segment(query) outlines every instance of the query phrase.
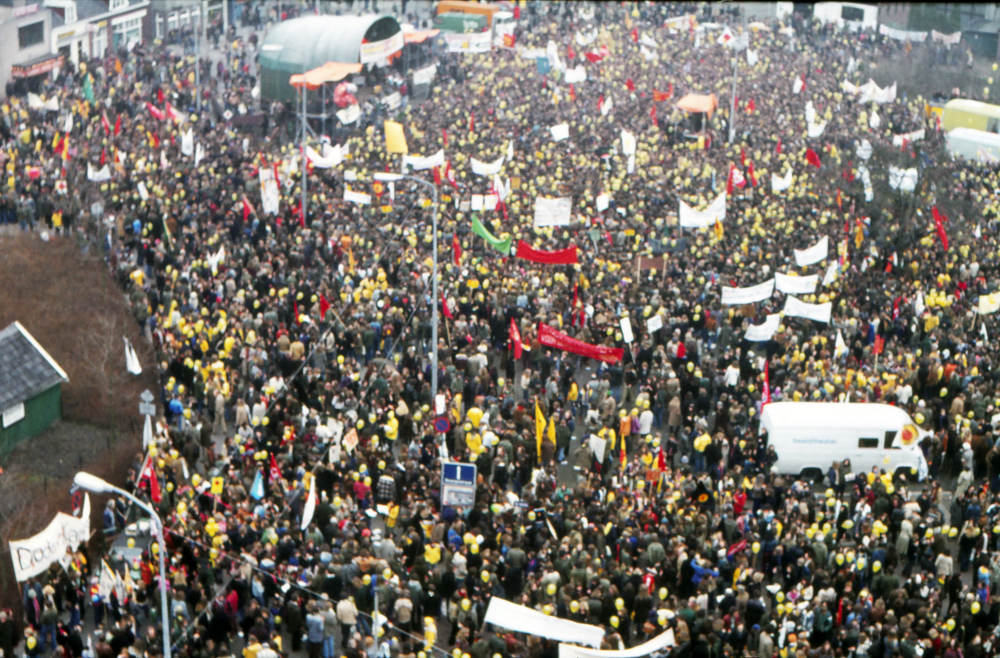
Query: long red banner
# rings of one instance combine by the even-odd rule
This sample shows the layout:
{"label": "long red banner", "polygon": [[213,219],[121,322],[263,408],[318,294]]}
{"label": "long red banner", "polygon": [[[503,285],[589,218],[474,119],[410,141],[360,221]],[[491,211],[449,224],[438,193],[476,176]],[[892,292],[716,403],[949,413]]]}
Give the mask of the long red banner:
{"label": "long red banner", "polygon": [[542,345],[559,349],[608,363],[615,363],[623,359],[623,349],[589,344],[573,338],[545,324],[539,324],[539,340]]}
{"label": "long red banner", "polygon": [[543,251],[534,249],[522,240],[519,240],[517,246],[516,257],[536,262],[548,264],[574,264],[578,262],[577,255],[577,250],[576,246],[556,251]]}

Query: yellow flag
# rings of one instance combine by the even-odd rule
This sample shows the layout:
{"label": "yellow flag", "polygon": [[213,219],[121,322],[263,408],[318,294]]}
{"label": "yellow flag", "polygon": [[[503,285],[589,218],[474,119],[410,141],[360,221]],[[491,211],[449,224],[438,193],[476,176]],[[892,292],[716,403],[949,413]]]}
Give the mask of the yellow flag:
{"label": "yellow flag", "polygon": [[859,224],[856,229],[855,240],[856,248],[860,248],[862,244],[864,237],[863,230]]}
{"label": "yellow flag", "polygon": [[549,440],[555,445],[556,443],[556,429],[555,420],[554,416],[549,418],[548,432],[547,432]]}
{"label": "yellow flag", "polygon": [[402,124],[392,121],[384,121],[384,128],[386,144],[386,150],[390,153],[408,154],[408,146],[405,137]]}
{"label": "yellow flag", "polygon": [[717,219],[715,223],[714,232],[715,230],[715,236],[717,240],[722,240],[724,235],[723,227],[722,226],[718,219]]}
{"label": "yellow flag", "polygon": [[536,399],[535,404],[536,439],[538,459],[539,463],[541,462],[543,434],[546,426],[546,422]]}

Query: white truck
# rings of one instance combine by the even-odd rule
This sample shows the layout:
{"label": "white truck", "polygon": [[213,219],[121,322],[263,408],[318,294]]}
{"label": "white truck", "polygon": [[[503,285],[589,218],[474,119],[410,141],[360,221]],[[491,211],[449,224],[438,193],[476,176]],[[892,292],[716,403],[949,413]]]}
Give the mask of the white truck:
{"label": "white truck", "polygon": [[922,480],[927,476],[928,466],[919,445],[920,440],[929,433],[919,427],[903,409],[885,404],[863,403],[776,402],[765,405],[761,415],[761,423],[768,433],[768,445],[773,446],[778,456],[777,466],[779,473],[798,475],[817,480],[825,476],[833,463],[849,459],[854,474],[868,473],[873,467],[894,475],[905,475],[908,480]]}

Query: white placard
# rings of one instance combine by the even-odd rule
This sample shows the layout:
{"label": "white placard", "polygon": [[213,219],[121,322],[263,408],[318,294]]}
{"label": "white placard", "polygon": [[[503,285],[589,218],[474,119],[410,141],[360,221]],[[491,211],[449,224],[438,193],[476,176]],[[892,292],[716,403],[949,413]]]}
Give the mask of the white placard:
{"label": "white placard", "polygon": [[485,32],[464,34],[446,34],[444,35],[448,48],[448,52],[481,53],[490,52],[492,44],[490,31]]}
{"label": "white placard", "polygon": [[397,91],[383,98],[382,101],[383,105],[389,109],[397,109],[401,105],[402,95]]}
{"label": "white placard", "polygon": [[812,304],[806,303],[792,296],[787,296],[783,312],[786,316],[793,317],[800,317],[825,323],[830,323],[832,312],[832,302],[828,302],[823,304]]}
{"label": "white placard", "polygon": [[631,344],[634,340],[634,336],[631,325],[630,319],[627,317],[622,317],[620,320],[620,326],[622,331],[623,339],[626,343]]}
{"label": "white placard", "polygon": [[261,203],[264,214],[272,214],[277,215],[279,211],[280,201],[280,193],[278,181],[275,179],[273,169],[264,167],[259,170],[259,178],[261,190]]}
{"label": "white placard", "polygon": [[775,286],[778,291],[788,294],[810,294],[814,293],[819,279],[818,274],[806,276],[794,276],[775,272]]}
{"label": "white placard", "polygon": [[586,81],[587,78],[586,71],[582,65],[578,65],[577,67],[571,69],[567,69],[565,73],[565,84],[577,84]]}
{"label": "white placard", "polygon": [[348,189],[345,189],[344,196],[344,201],[356,203],[360,205],[371,205],[371,195],[367,194],[354,192]]}
{"label": "white placard", "polygon": [[572,197],[550,198],[536,197],[534,215],[534,226],[537,228],[553,226],[564,226],[569,225],[571,219]]}
{"label": "white placard", "polygon": [[551,136],[554,141],[561,141],[569,138],[569,127],[568,123],[563,123],[550,128]]}
{"label": "white placard", "polygon": [[781,318],[780,314],[771,314],[766,317],[764,324],[758,325],[751,325],[747,330],[745,334],[745,340],[752,342],[758,342],[770,340],[780,325]]}
{"label": "white placard", "polygon": [[661,314],[655,314],[648,318],[646,324],[648,333],[652,333],[659,330],[663,327],[663,322]]}
{"label": "white placard", "polygon": [[365,64],[382,60],[403,49],[404,45],[404,37],[401,30],[388,39],[367,43],[362,43],[360,47],[360,63]]}
{"label": "white placard", "polygon": [[473,194],[471,198],[471,211],[482,211],[484,208],[484,195]]}
{"label": "white placard", "polygon": [[821,240],[814,245],[804,250],[794,250],[795,261],[798,266],[803,267],[814,264],[826,259],[828,255],[829,243],[829,236],[824,236]]}
{"label": "white placard", "polygon": [[680,201],[679,216],[680,226],[684,228],[700,228],[714,225],[716,221],[722,222],[725,218],[726,210],[726,193],[724,190],[708,207],[703,210],[696,210],[687,205],[684,201]]}
{"label": "white placard", "polygon": [[775,280],[771,279],[763,283],[751,287],[743,288],[734,288],[723,286],[721,302],[724,305],[742,305],[762,301],[769,298],[773,293],[775,285]]}
{"label": "white placard", "polygon": [[436,64],[431,64],[431,65],[416,71],[413,74],[413,84],[428,84],[432,82],[435,77],[437,72],[437,68]]}
{"label": "white placard", "polygon": [[599,213],[609,208],[609,195],[606,193],[600,193],[596,198],[596,208]]}
{"label": "white placard", "polygon": [[891,188],[906,191],[913,191],[917,185],[918,177],[918,172],[916,168],[902,169],[890,165],[889,170],[889,183]]}
{"label": "white placard", "polygon": [[637,142],[635,136],[628,131],[623,129],[621,132],[622,151],[624,155],[633,155],[636,151]]}
{"label": "white placard", "polygon": [[780,177],[775,174],[772,174],[771,183],[772,193],[778,193],[787,190],[791,187],[793,174],[790,168],[786,173],[784,177]]}
{"label": "white placard", "polygon": [[336,115],[342,124],[348,125],[357,121],[361,114],[361,110],[359,105],[355,103],[337,112]]}
{"label": "white placard", "polygon": [[599,437],[591,433],[588,443],[594,455],[595,460],[599,464],[603,464],[607,444],[607,440]]}
{"label": "white placard", "polygon": [[425,157],[404,155],[403,160],[404,166],[409,166],[418,171],[446,165],[445,164],[445,154],[443,148],[436,153],[430,156]]}

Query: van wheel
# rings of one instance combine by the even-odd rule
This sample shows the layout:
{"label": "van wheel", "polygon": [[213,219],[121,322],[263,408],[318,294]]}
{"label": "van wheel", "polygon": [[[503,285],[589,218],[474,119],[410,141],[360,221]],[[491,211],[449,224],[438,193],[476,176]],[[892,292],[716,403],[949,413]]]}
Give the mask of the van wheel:
{"label": "van wheel", "polygon": [[894,471],[893,480],[897,486],[901,485],[910,484],[917,482],[918,472],[913,472],[910,467],[899,467]]}
{"label": "van wheel", "polygon": [[803,480],[816,484],[820,484],[824,478],[821,469],[815,468],[802,469],[800,476]]}

